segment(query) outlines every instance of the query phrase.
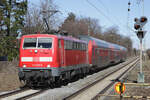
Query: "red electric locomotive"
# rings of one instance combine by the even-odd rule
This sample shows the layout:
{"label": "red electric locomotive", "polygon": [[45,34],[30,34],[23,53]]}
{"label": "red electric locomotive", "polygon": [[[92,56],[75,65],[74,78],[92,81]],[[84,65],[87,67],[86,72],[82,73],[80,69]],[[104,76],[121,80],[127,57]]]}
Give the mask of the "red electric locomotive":
{"label": "red electric locomotive", "polygon": [[21,40],[20,49],[19,69],[19,76],[20,80],[23,80],[28,85],[37,86],[41,84],[39,83],[46,83],[51,84],[56,81],[65,79],[69,79],[73,76],[78,74],[87,73],[89,69],[87,50],[87,46],[88,46],[87,42],[72,37],[57,35],[40,34],[36,34],[34,35],[26,35],[22,36]]}

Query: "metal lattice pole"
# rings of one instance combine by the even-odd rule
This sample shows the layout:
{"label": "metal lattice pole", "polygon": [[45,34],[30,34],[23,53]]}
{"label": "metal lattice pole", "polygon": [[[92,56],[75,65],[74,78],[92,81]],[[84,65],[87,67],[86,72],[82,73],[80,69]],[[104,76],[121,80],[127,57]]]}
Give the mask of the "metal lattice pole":
{"label": "metal lattice pole", "polygon": [[140,74],[142,74],[142,62],[143,64],[142,59],[142,38],[140,41]]}

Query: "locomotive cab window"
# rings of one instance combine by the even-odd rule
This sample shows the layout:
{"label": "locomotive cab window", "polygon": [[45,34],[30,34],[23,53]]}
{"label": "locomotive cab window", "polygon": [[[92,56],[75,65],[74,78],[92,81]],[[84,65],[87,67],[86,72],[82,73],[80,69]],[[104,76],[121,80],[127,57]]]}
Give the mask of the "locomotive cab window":
{"label": "locomotive cab window", "polygon": [[36,48],[36,44],[37,38],[26,38],[25,37],[24,42],[23,48]]}
{"label": "locomotive cab window", "polygon": [[38,48],[51,48],[52,46],[52,39],[50,38],[38,38]]}
{"label": "locomotive cab window", "polygon": [[27,49],[28,48],[51,48],[52,46],[52,38],[25,38],[24,41],[23,48]]}

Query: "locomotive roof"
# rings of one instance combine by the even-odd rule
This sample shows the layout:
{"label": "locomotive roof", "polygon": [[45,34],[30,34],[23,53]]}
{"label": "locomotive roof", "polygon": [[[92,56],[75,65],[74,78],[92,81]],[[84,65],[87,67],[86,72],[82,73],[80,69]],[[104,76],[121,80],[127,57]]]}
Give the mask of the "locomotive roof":
{"label": "locomotive roof", "polygon": [[31,34],[29,35],[24,35],[23,38],[26,37],[33,37],[31,38],[36,37],[57,37],[61,39],[68,40],[76,42],[88,43],[87,42],[73,37],[69,36],[56,35],[50,34]]}
{"label": "locomotive roof", "polygon": [[84,40],[89,42],[91,40],[95,41],[96,45],[97,45],[104,48],[112,48],[120,50],[121,48],[121,50],[125,50],[127,49],[122,46],[108,42],[107,42],[103,40],[98,39],[90,36],[85,35],[81,35],[78,37],[82,40]]}
{"label": "locomotive roof", "polygon": [[88,43],[87,42],[87,41],[82,40],[75,38],[71,36],[67,36],[57,35],[58,37],[63,39],[66,40],[70,40],[76,42]]}

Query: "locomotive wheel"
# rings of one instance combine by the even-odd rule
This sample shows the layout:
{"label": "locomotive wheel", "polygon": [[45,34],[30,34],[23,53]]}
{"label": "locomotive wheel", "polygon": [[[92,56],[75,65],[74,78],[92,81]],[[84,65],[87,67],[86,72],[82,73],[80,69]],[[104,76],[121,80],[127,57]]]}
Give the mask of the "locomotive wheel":
{"label": "locomotive wheel", "polygon": [[84,78],[84,74],[80,74],[79,76],[82,80]]}
{"label": "locomotive wheel", "polygon": [[48,85],[52,90],[55,86],[54,85],[54,82],[51,82],[49,79],[48,84]]}
{"label": "locomotive wheel", "polygon": [[21,85],[26,86],[26,81],[22,80],[20,80]]}
{"label": "locomotive wheel", "polygon": [[62,82],[60,78],[61,77],[56,77],[55,80],[56,80],[55,85],[55,87],[61,87],[61,82]]}

